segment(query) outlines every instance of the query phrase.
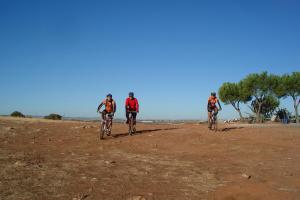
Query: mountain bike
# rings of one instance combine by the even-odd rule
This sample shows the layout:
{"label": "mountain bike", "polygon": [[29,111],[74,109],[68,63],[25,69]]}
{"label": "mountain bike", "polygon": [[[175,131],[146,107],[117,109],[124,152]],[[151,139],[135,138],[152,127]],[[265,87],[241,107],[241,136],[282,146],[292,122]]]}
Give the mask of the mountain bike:
{"label": "mountain bike", "polygon": [[210,124],[209,123],[210,130],[217,132],[218,130],[218,124],[217,113],[213,112],[211,115],[209,122]]}
{"label": "mountain bike", "polygon": [[134,113],[138,113],[135,111],[129,111],[129,120],[128,124],[129,128],[129,135],[132,135],[136,133],[136,126],[133,116]]}
{"label": "mountain bike", "polygon": [[[112,127],[113,118],[113,114],[111,114],[107,113],[106,115],[105,113],[105,117],[104,121],[102,118],[101,123],[101,125],[99,137],[100,140],[104,139],[104,135],[110,136],[111,135]],[[101,114],[104,112],[100,112]]]}

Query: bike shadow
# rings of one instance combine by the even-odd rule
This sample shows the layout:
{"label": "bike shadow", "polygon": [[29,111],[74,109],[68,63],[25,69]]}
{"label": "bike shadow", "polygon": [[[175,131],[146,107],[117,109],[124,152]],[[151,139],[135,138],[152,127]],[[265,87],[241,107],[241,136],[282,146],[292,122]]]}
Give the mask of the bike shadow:
{"label": "bike shadow", "polygon": [[[178,128],[159,128],[157,129],[149,129],[141,130],[137,130],[135,134],[131,135],[133,136],[152,132],[164,131],[171,130],[180,129]],[[128,132],[124,133],[120,133],[112,135],[113,138],[125,137],[129,136]]]}
{"label": "bike shadow", "polygon": [[218,131],[223,132],[227,132],[233,130],[239,129],[243,129],[245,127],[228,127],[226,128],[221,129]]}

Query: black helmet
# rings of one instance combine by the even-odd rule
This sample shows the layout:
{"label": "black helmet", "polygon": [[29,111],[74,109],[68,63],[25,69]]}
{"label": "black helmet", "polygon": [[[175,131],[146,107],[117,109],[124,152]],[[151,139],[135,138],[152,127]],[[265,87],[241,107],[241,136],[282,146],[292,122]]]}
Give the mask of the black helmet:
{"label": "black helmet", "polygon": [[215,96],[214,97],[216,96],[216,92],[211,92],[211,96]]}
{"label": "black helmet", "polygon": [[130,92],[129,95],[129,97],[134,97],[134,93],[132,92]]}
{"label": "black helmet", "polygon": [[111,97],[112,99],[112,94],[107,94],[107,97]]}

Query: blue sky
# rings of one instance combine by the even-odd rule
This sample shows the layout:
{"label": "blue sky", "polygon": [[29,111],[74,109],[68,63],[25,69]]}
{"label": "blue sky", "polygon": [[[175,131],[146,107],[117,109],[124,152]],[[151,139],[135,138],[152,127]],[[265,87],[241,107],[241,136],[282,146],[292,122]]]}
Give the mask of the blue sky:
{"label": "blue sky", "polygon": [[[134,91],[141,104],[140,118],[178,119],[202,119],[206,117],[206,102],[211,91],[217,91],[221,84],[228,81],[238,81],[250,73],[266,71],[277,74],[289,73],[300,69],[300,2],[296,0],[248,1],[193,1],[189,0],[155,1],[138,0],[120,1],[108,1],[44,0],[28,1],[0,0],[0,114],[8,114],[17,109],[29,115],[45,115],[53,112],[68,116],[95,117],[97,105],[110,91],[114,96],[119,106],[117,117],[124,117],[124,101],[129,91]],[[222,118],[237,117],[236,113],[231,106],[223,106]],[[281,106],[292,110],[291,101],[283,100]]]}

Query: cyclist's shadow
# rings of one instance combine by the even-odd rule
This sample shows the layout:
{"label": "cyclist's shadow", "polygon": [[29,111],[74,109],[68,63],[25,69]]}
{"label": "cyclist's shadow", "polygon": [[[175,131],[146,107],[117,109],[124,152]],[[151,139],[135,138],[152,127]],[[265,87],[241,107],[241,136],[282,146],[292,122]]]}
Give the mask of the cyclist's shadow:
{"label": "cyclist's shadow", "polygon": [[228,128],[223,128],[218,131],[223,132],[228,132],[232,130],[238,129],[242,129],[245,127],[226,127]]}
{"label": "cyclist's shadow", "polygon": [[[152,132],[164,131],[171,130],[180,129],[178,128],[159,128],[157,129],[148,129],[142,130],[138,130],[131,136],[139,135]],[[114,138],[125,137],[130,136],[128,132],[124,133],[122,133],[112,134],[113,139]]]}

